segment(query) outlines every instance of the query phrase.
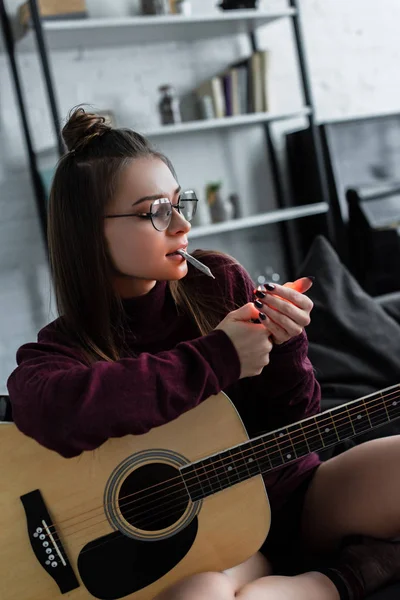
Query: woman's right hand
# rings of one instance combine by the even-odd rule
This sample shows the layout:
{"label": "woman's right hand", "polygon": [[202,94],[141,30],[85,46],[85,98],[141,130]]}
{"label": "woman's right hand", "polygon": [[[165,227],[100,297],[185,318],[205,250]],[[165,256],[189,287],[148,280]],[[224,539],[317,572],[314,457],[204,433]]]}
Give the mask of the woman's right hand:
{"label": "woman's right hand", "polygon": [[269,355],[273,346],[269,338],[269,333],[263,325],[251,323],[250,320],[258,318],[259,312],[255,307],[253,303],[248,303],[240,308],[229,313],[216,328],[224,331],[231,340],[238,354],[241,367],[240,379],[257,375],[259,375],[264,367],[269,364]]}

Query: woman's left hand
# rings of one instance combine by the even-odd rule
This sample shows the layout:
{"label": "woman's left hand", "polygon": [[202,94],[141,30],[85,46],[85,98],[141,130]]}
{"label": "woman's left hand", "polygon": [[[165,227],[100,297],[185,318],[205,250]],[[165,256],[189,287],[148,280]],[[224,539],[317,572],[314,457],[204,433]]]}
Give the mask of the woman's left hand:
{"label": "woman's left hand", "polygon": [[273,343],[278,345],[288,341],[292,338],[298,336],[310,322],[310,314],[313,307],[313,302],[303,293],[312,287],[313,282],[310,278],[305,277],[282,285],[274,284],[274,289],[270,291],[265,289],[265,298],[257,298],[262,304],[262,308],[256,305],[260,312],[265,314],[267,318],[261,322],[271,334]]}

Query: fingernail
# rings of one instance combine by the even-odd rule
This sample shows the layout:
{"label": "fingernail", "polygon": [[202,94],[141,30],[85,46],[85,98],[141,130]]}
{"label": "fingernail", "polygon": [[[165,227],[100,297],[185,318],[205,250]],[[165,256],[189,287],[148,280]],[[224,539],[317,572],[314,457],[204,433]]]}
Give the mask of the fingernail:
{"label": "fingernail", "polygon": [[254,304],[257,308],[261,308],[263,307],[263,303],[259,300],[255,300],[254,303]]}
{"label": "fingernail", "polygon": [[261,324],[261,321],[258,319],[251,319],[251,322],[255,324]]}
{"label": "fingernail", "polygon": [[269,291],[271,291],[275,290],[275,285],[271,283],[268,283],[264,284],[266,289]]}
{"label": "fingernail", "polygon": [[267,318],[267,316],[263,313],[260,312],[259,314],[259,318],[263,321],[265,321]]}
{"label": "fingernail", "polygon": [[254,295],[258,298],[265,298],[266,296],[266,294],[262,291],[258,289],[256,290],[254,290]]}
{"label": "fingernail", "polygon": [[304,276],[313,282],[315,281],[315,277],[313,276]]}

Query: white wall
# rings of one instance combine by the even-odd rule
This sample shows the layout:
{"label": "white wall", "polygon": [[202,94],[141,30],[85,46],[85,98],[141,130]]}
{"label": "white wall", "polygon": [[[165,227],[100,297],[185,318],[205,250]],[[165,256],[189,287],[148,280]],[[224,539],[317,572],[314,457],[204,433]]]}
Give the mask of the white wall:
{"label": "white wall", "polygon": [[[309,0],[301,0],[307,50],[318,117],[323,119],[397,112],[400,106],[399,60],[400,56],[400,2],[395,0]],[[61,113],[64,117],[72,106],[84,102],[115,111],[121,124],[145,129],[158,123],[156,107],[158,97],[157,86],[165,82],[173,82],[179,94],[185,94],[198,83],[240,57],[245,50],[246,40],[234,38],[188,44],[165,44],[83,51],[53,52],[51,59]],[[0,394],[6,376],[13,367],[15,348],[25,340],[34,339],[38,327],[51,318],[48,300],[47,268],[26,166],[26,158],[20,124],[6,58],[0,54],[0,309]],[[246,203],[249,211],[272,208],[275,202],[270,188],[263,134],[260,127],[229,134],[230,144],[219,134],[203,134],[161,142],[161,146],[175,161],[183,185],[203,187],[205,179],[223,178],[227,191],[240,188],[255,201]],[[297,108],[301,102],[290,24],[281,20],[259,31],[260,47],[271,49],[271,92],[274,110]],[[19,60],[36,150],[55,144],[38,62],[34,54],[20,54]],[[215,9],[216,0],[192,0],[194,12],[208,12]],[[285,0],[262,0],[260,4],[267,8],[286,6]],[[7,0],[11,13],[21,0]],[[238,159],[239,147],[245,158],[240,167]],[[98,5],[102,0],[90,0],[89,6]],[[254,175],[245,182],[246,173]]]}

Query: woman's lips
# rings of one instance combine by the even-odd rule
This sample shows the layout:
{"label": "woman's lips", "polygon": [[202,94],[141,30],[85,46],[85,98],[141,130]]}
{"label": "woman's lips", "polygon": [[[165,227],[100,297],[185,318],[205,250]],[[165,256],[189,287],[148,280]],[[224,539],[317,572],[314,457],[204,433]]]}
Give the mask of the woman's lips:
{"label": "woman's lips", "polygon": [[168,259],[174,260],[180,262],[184,261],[186,259],[176,252],[174,253],[173,253],[166,255]]}

